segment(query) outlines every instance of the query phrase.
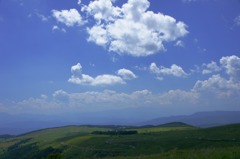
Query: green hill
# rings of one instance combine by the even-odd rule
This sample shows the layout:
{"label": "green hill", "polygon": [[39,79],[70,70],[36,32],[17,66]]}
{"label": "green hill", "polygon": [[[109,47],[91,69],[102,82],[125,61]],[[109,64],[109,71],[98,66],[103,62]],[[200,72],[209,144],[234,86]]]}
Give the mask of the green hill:
{"label": "green hill", "polygon": [[[72,126],[48,129],[40,130],[19,136],[7,138],[0,137],[0,159],[27,159],[31,158],[38,159],[47,159],[54,158],[58,159],[101,158],[160,158],[165,159],[172,158],[176,159],[189,158],[193,159],[222,158],[236,159],[240,157],[240,124],[230,125],[205,129],[199,129],[183,123],[171,123],[157,126],[138,127],[108,126]],[[129,132],[133,131],[133,130],[139,133],[130,134],[124,133],[124,131]],[[120,129],[121,133],[105,133],[110,132],[119,131]],[[102,132],[103,133],[95,134],[91,132]]]}

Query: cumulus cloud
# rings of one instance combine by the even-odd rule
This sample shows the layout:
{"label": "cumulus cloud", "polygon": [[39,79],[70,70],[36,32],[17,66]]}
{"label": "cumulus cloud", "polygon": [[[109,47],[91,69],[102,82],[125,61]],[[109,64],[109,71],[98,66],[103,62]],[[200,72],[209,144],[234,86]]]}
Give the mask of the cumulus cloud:
{"label": "cumulus cloud", "polygon": [[69,94],[66,92],[62,90],[58,90],[54,92],[52,96],[53,96],[55,100],[63,102],[68,102],[69,98]]}
{"label": "cumulus cloud", "polygon": [[216,61],[212,61],[209,63],[203,63],[201,66],[195,65],[195,68],[191,70],[191,72],[196,73],[200,73],[205,75],[206,74],[211,74],[220,72],[224,72],[228,75],[231,80],[240,80],[240,75],[239,77],[240,71],[240,57],[239,57],[235,55],[230,55],[232,56],[223,56],[219,61],[215,62]]}
{"label": "cumulus cloud", "polygon": [[82,11],[87,13],[93,17],[97,22],[98,25],[99,23],[100,25],[101,21],[108,22],[116,20],[121,14],[121,9],[118,7],[113,6],[112,2],[114,2],[114,0],[99,0],[97,1],[92,1],[88,4],[90,5],[83,5],[82,10]]}
{"label": "cumulus cloud", "polygon": [[222,77],[218,74],[210,77],[209,79],[201,81],[202,80],[198,80],[194,86],[193,90],[199,92],[203,92],[200,94],[206,95],[210,97],[209,95],[212,95],[219,98],[229,97],[233,97],[235,96],[239,97],[240,95],[240,82],[235,82],[231,80],[228,80]]}
{"label": "cumulus cloud", "polygon": [[214,72],[217,72],[221,70],[221,67],[217,65],[217,63],[213,61],[211,63],[205,64],[205,62],[202,66],[205,68],[202,70],[202,74],[210,74]]}
{"label": "cumulus cloud", "polygon": [[232,80],[236,80],[239,81],[240,79],[240,58],[238,56],[234,55],[230,56],[222,57],[220,60],[221,65],[223,66],[226,71],[226,72],[230,77]]}
{"label": "cumulus cloud", "polygon": [[158,67],[156,64],[157,63],[151,63],[149,68],[152,73],[156,74],[159,80],[161,80],[164,78],[161,76],[171,75],[169,76],[182,77],[186,77],[188,74],[182,69],[183,68],[179,66],[175,64],[174,64],[169,68],[167,68],[163,66]]}
{"label": "cumulus cloud", "polygon": [[201,94],[211,94],[220,98],[229,97],[239,97],[240,95],[240,59],[237,55],[233,55],[231,56],[227,56],[223,57],[219,60],[220,62],[220,66],[216,66],[218,65],[214,62],[212,62],[209,64],[204,66],[208,66],[208,68],[211,68],[210,72],[216,72],[222,70],[226,72],[227,76],[228,77],[223,77],[219,74],[212,75],[211,77],[205,80],[198,80],[193,88],[193,90],[197,91],[198,92],[205,92]]}
{"label": "cumulus cloud", "polygon": [[123,68],[123,69],[118,70],[117,74],[122,77],[122,78],[126,80],[130,80],[138,77],[131,71],[127,69]]}
{"label": "cumulus cloud", "polygon": [[154,54],[160,51],[164,51],[165,49],[163,42],[169,42],[174,41],[181,37],[185,36],[188,32],[185,23],[180,21],[178,23],[173,17],[159,13],[155,13],[151,11],[147,11],[151,3],[147,0],[128,0],[128,2],[122,5],[122,7],[113,6],[113,0],[100,0],[96,1],[91,1],[89,4],[82,7],[82,11],[93,17],[96,22],[94,26],[87,28],[89,36],[88,40],[106,48],[111,52],[115,52],[119,54],[128,54],[134,56],[146,56]]}
{"label": "cumulus cloud", "polygon": [[117,75],[105,74],[96,76],[95,78],[88,75],[82,73],[82,67],[80,63],[77,64],[71,67],[71,71],[72,75],[70,79],[68,81],[75,84],[92,85],[92,86],[105,85],[124,84],[126,83],[125,80],[130,80],[138,77],[131,71],[126,69],[121,69],[117,71],[118,77]]}
{"label": "cumulus cloud", "polygon": [[93,26],[91,29],[87,28],[88,33],[92,36],[89,36],[88,41],[94,41],[97,45],[104,46],[108,43],[107,35],[107,31],[102,27],[104,26],[96,25],[98,26]]}
{"label": "cumulus cloud", "polygon": [[84,22],[81,15],[79,13],[76,9],[71,9],[69,10],[62,10],[60,11],[56,10],[52,10],[52,14],[53,16],[58,22],[63,23],[69,27],[76,26],[74,25],[79,26],[80,26],[84,24]]}

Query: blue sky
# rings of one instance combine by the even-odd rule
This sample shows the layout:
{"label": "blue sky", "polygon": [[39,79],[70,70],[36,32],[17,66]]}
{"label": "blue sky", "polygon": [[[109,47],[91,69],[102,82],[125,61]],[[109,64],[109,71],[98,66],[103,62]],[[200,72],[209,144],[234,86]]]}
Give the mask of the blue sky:
{"label": "blue sky", "polygon": [[180,0],[176,1],[158,0],[103,0],[93,1],[25,0],[0,0],[0,112],[11,113],[36,114],[54,114],[114,111],[123,112],[131,112],[137,116],[138,111],[149,112],[148,117],[151,118],[152,112],[156,116],[164,116],[178,114],[187,114],[199,111],[220,110],[240,110],[240,1],[236,0]]}

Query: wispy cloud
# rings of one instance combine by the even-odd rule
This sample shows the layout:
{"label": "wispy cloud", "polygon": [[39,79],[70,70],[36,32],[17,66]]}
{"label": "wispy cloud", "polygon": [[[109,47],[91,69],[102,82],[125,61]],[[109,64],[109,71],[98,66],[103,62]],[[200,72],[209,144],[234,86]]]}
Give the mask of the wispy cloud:
{"label": "wispy cloud", "polygon": [[55,31],[60,31],[66,33],[66,30],[63,28],[58,27],[60,26],[54,25],[52,28],[53,33]]}
{"label": "wispy cloud", "polygon": [[36,16],[41,19],[41,21],[45,22],[48,21],[49,17],[46,16],[37,12],[35,12]]}
{"label": "wispy cloud", "polygon": [[236,26],[240,26],[240,15],[239,15],[234,19],[234,23]]}
{"label": "wispy cloud", "polygon": [[194,2],[198,0],[182,0],[182,2],[187,3]]}

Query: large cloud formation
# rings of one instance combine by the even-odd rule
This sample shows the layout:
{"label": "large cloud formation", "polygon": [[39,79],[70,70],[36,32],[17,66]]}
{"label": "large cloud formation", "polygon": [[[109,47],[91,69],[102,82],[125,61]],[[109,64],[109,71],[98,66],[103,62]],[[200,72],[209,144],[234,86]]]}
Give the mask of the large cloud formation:
{"label": "large cloud formation", "polygon": [[[126,54],[134,56],[146,56],[154,54],[160,51],[164,51],[166,50],[163,43],[168,42],[175,41],[179,38],[183,37],[188,33],[186,23],[179,21],[178,23],[175,18],[161,13],[155,13],[152,11],[148,11],[151,3],[147,0],[127,0],[129,1],[121,6],[123,7],[114,6],[113,4],[116,0],[96,0],[91,2],[87,5],[82,4],[80,0],[77,4],[81,4],[81,10],[86,19],[89,21],[87,29],[89,36],[87,40],[105,48],[110,52],[114,52],[120,54]],[[57,19],[57,21],[66,24],[68,27],[78,25],[83,25],[84,23],[83,19],[79,12],[75,9],[71,9],[69,10],[63,10],[61,11],[53,10],[53,17]],[[90,23],[92,17],[95,23]]]}
{"label": "large cloud formation", "polygon": [[88,41],[94,42],[98,45],[106,47],[110,51],[116,52],[120,54],[128,54],[134,56],[147,56],[155,53],[159,51],[164,51],[165,49],[163,42],[167,42],[174,41],[179,38],[185,36],[188,32],[186,26],[183,22],[177,22],[173,17],[159,13],[155,13],[151,11],[147,11],[151,3],[147,0],[128,0],[121,8],[113,6],[114,0],[100,0],[96,1],[93,1],[83,7],[82,10],[88,13],[86,14],[93,16],[97,23],[94,26],[87,29],[89,34]]}

